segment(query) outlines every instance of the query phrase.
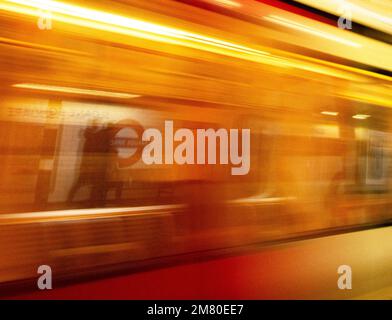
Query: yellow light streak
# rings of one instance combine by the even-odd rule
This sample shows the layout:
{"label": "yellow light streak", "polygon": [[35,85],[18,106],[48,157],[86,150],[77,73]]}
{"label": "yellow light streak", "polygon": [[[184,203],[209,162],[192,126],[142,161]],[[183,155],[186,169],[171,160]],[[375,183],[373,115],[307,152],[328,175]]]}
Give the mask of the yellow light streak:
{"label": "yellow light streak", "polygon": [[352,118],[360,120],[365,120],[369,118],[370,117],[371,117],[370,115],[362,114],[357,114],[352,117]]}
{"label": "yellow light streak", "polygon": [[389,14],[392,8],[392,2],[389,0],[382,1],[368,0],[349,0],[351,1],[343,0],[296,0],[299,2],[333,14],[339,16],[343,13],[350,13],[353,20],[357,22],[388,33],[392,33],[392,19]]}
{"label": "yellow light streak", "polygon": [[241,4],[235,1],[229,0],[212,0],[212,2],[215,2],[220,5],[229,7],[233,7],[237,8],[242,6]]}
{"label": "yellow light streak", "polygon": [[[45,10],[50,11],[54,20],[90,28],[133,36],[158,41],[177,44],[194,47],[185,41],[195,44],[202,44],[235,52],[263,56],[267,55],[270,53],[249,47],[207,36],[157,24],[123,16],[100,11],[86,8],[57,1],[41,0],[7,0],[0,3],[0,8],[9,11],[35,16],[39,16],[40,12],[36,10],[45,8]],[[201,47],[196,48],[206,50],[205,46]]]}
{"label": "yellow light streak", "polygon": [[[309,62],[286,58],[278,56],[273,56],[267,52],[230,42],[170,27],[163,26],[155,23],[147,22],[131,18],[72,5],[57,1],[43,0],[0,0],[0,9],[21,14],[33,16],[39,16],[42,8],[51,11],[53,19],[64,23],[92,29],[104,31],[161,42],[184,46],[215,53],[247,60],[286,68],[290,67],[350,80],[358,81],[364,80],[351,72],[353,72],[390,81],[389,77],[375,73],[309,57],[292,54],[288,54],[295,58],[308,60]],[[349,71],[350,73],[342,71],[335,69],[341,69]]]}
{"label": "yellow light streak", "polygon": [[322,111],[321,114],[331,116],[338,116],[339,114],[338,112],[328,111]]}
{"label": "yellow light streak", "polygon": [[333,41],[346,45],[353,47],[359,48],[363,46],[362,45],[333,35],[329,33],[323,32],[318,30],[288,19],[278,16],[274,15],[270,15],[263,18],[265,19],[265,20],[285,26],[297,30],[312,34]]}
{"label": "yellow light streak", "polygon": [[69,87],[57,86],[38,84],[23,83],[21,84],[14,84],[13,87],[18,88],[36,90],[53,92],[57,92],[75,94],[95,96],[106,97],[128,99],[140,97],[140,95],[131,94],[114,92],[95,90],[84,89]]}

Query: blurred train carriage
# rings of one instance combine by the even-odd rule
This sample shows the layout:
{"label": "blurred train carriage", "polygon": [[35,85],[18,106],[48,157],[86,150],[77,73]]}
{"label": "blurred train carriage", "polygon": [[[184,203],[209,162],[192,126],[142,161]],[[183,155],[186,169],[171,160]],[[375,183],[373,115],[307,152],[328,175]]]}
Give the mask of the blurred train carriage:
{"label": "blurred train carriage", "polygon": [[[125,16],[142,17],[144,12],[162,23],[169,21],[185,29],[194,29],[197,21],[186,21],[191,16],[215,17],[215,25],[199,27],[212,37],[226,38],[232,29],[229,22],[238,24],[238,33],[230,40],[283,55],[291,63],[305,64],[307,68],[294,68],[271,60],[262,61],[233,53],[171,42],[157,45],[154,40],[72,26],[62,21],[56,22],[55,28],[43,36],[31,26],[33,22],[17,12],[0,15],[6,27],[1,31],[3,38],[12,39],[0,43],[2,97],[0,104],[0,249],[1,253],[0,281],[5,283],[37,276],[35,265],[48,264],[65,277],[77,273],[95,273],[98,267],[108,270],[122,266],[146,265],[163,257],[290,238],[305,234],[316,234],[331,229],[380,224],[391,220],[391,153],[390,102],[390,78],[338,68],[295,58],[262,37],[247,34],[240,28],[250,23],[175,2],[165,8],[159,0],[155,6],[132,1],[135,6],[116,4],[115,10],[123,10]],[[146,165],[140,159],[140,133],[147,128],[163,129],[164,120],[172,120],[175,127],[196,130],[202,128],[251,128],[251,168],[248,175],[232,177],[229,165]],[[374,90],[374,100],[356,98],[365,89]],[[28,30],[26,35],[12,30]],[[114,2],[103,1],[103,8]]]}

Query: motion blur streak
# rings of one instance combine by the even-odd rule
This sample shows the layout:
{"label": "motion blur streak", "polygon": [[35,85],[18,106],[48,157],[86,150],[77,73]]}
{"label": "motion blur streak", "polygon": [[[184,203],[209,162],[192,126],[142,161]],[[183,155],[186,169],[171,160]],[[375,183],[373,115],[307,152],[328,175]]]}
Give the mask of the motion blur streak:
{"label": "motion blur streak", "polygon": [[168,205],[164,206],[135,207],[111,208],[78,209],[68,210],[61,210],[42,212],[27,212],[15,214],[1,214],[0,219],[3,222],[7,220],[16,222],[17,220],[25,222],[30,219],[33,221],[36,219],[54,218],[56,219],[61,218],[66,219],[70,217],[87,218],[92,215],[96,215],[96,218],[101,217],[105,217],[104,214],[109,214],[112,216],[118,213],[123,215],[126,213],[135,215],[136,214],[145,214],[142,212],[149,212],[150,214],[154,211],[158,212],[165,209],[168,210],[185,209],[179,205]]}
{"label": "motion blur streak", "polygon": [[217,3],[224,6],[233,7],[241,7],[241,4],[235,1],[227,0],[211,0],[214,1],[216,3]]}
{"label": "motion blur streak", "polygon": [[[138,0],[0,1],[0,291],[1,295],[8,296],[15,291],[36,290],[37,268],[44,263],[54,269],[54,294],[78,297],[101,297],[98,290],[113,286],[126,298],[173,297],[223,298],[304,297],[351,298],[385,291],[392,287],[389,225],[392,220],[392,50],[388,41],[378,40],[381,32],[361,25],[362,34],[340,29],[317,18],[318,10],[307,16],[271,5],[277,1]],[[244,176],[231,176],[231,165],[224,164],[226,137],[218,133],[238,132],[250,128],[250,171]],[[215,139],[206,139],[208,154],[217,154],[216,164],[172,164],[185,144],[175,134],[185,132],[189,138],[206,131],[217,133]],[[142,135],[155,129],[162,160],[150,165],[141,160],[148,141]],[[343,263],[353,267],[353,292],[337,292],[337,269]],[[169,278],[173,287],[163,287],[156,297],[149,286],[166,286]],[[71,285],[84,279],[94,280],[91,284]],[[197,147],[185,150],[195,158]],[[95,281],[98,277],[109,277],[108,282]],[[50,28],[41,28],[51,18]],[[212,284],[221,286],[222,290],[213,290]],[[123,272],[124,277],[109,278]]]}
{"label": "motion blur streak", "polygon": [[16,84],[12,87],[27,89],[38,90],[58,92],[67,93],[71,93],[83,95],[87,95],[107,97],[120,98],[124,99],[140,97],[140,95],[135,95],[123,93],[110,92],[104,91],[92,90],[76,88],[67,87],[53,86],[38,84],[32,84],[25,83],[21,84]]}
{"label": "motion blur streak", "polygon": [[[320,73],[332,75],[345,78],[349,77],[338,72],[329,70],[321,66],[316,67],[309,63],[280,57],[268,57],[269,52],[259,50],[229,42],[200,35],[168,27],[111,14],[104,13],[99,11],[73,6],[50,0],[43,1],[37,0],[7,0],[5,1],[23,5],[23,7],[14,6],[0,3],[0,8],[7,10],[34,16],[39,16],[40,12],[36,9],[40,9],[45,8],[53,13],[53,19],[78,26],[97,29],[162,42],[188,46],[199,49],[264,63],[286,67],[289,66]],[[355,47],[361,47],[361,45],[348,40],[346,40],[311,29],[307,27],[300,27],[304,30]],[[298,29],[298,25],[294,25],[292,21],[289,26]],[[194,43],[195,42],[205,44],[209,46],[201,46]],[[185,42],[174,39],[184,39],[192,42]],[[283,18],[279,17],[278,23],[282,23]],[[274,21],[275,17],[265,17]],[[226,49],[223,51],[216,48],[218,48]],[[237,53],[243,53],[246,55],[240,55]],[[27,9],[30,7],[35,9]]]}
{"label": "motion blur streak", "polygon": [[334,0],[320,0],[316,1],[310,0],[295,0],[307,5],[312,6],[331,13],[338,15],[342,14],[343,10],[349,11],[351,16],[355,21],[386,32],[388,33],[392,33],[392,18],[387,14],[390,14],[392,10],[392,3],[388,0],[379,0],[375,1],[361,0],[352,0],[348,1]]}
{"label": "motion blur streak", "polygon": [[[12,297],[18,299],[165,299],[214,299],[218,296],[222,299],[378,299],[391,299],[391,288],[383,285],[392,281],[392,257],[384,253],[392,250],[392,231],[390,227],[339,235],[276,245],[269,248],[261,248],[256,253],[254,248],[243,254],[233,257],[226,257],[210,261],[194,261],[185,265],[170,267],[128,275],[119,276],[44,292],[35,292]],[[353,268],[353,290],[336,290],[337,266],[346,263]],[[370,278],[371,284],[366,286]]]}
{"label": "motion blur streak", "polygon": [[287,26],[294,29],[310,33],[330,40],[342,43],[349,46],[360,48],[361,46],[360,44],[343,39],[329,34],[325,33],[319,31],[298,23],[293,21],[291,21],[282,17],[271,15],[263,18],[269,21]]}
{"label": "motion blur streak", "polygon": [[[63,3],[50,0],[45,1],[33,0],[5,0],[8,2],[19,4],[23,7],[5,5],[0,7],[4,9],[31,15],[39,16],[40,13],[36,10],[29,10],[24,7],[31,7],[37,9],[44,9],[53,12],[55,20],[66,22],[81,26],[114,32],[128,34],[132,36],[185,45],[190,45],[183,42],[174,41],[168,38],[183,39],[208,45],[248,54],[261,55],[269,54],[263,51],[257,50],[251,48],[189,32],[125,17],[120,16],[75,6],[68,5]],[[165,37],[153,37],[149,33]]]}

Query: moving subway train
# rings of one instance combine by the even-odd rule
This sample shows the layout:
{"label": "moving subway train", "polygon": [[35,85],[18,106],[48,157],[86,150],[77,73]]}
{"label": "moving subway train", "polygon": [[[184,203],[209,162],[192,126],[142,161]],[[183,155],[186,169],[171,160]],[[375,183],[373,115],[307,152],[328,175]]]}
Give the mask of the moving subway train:
{"label": "moving subway train", "polygon": [[[277,1],[140,1],[30,1],[0,1],[0,79],[1,85],[0,124],[0,290],[5,295],[10,287],[36,277],[38,265],[50,265],[58,277],[67,281],[119,269],[136,271],[159,264],[165,257],[180,257],[192,253],[203,254],[277,241],[283,242],[305,236],[314,237],[327,233],[388,224],[392,218],[392,152],[392,102],[390,73],[392,66],[390,41],[380,38],[388,32],[368,27],[367,36],[337,28],[335,22]],[[233,130],[238,130],[237,153],[232,157]],[[249,155],[245,149],[244,130],[249,130]],[[241,174],[233,175],[231,170],[245,165],[249,165]],[[199,131],[209,132],[200,148]],[[209,160],[198,161],[199,154],[205,152]],[[154,139],[145,132],[161,133]]]}

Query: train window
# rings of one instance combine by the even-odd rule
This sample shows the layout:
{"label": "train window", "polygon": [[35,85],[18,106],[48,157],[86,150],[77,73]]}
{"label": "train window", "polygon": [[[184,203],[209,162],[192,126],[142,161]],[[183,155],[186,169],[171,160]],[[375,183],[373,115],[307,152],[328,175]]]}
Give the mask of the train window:
{"label": "train window", "polygon": [[[10,97],[4,104],[2,119],[4,124],[1,128],[3,161],[2,169],[4,177],[1,184],[4,196],[0,209],[6,212],[15,212],[115,206],[135,206],[158,205],[173,203],[186,203],[200,198],[213,199],[239,198],[250,195],[253,191],[250,182],[254,181],[254,170],[249,175],[232,177],[230,165],[187,165],[189,166],[159,164],[150,166],[142,163],[138,150],[143,130],[150,127],[161,129],[165,122],[165,114],[156,111],[127,106],[59,100],[45,100]],[[230,128],[234,124],[229,121],[191,120],[192,114],[188,118],[181,115],[174,121],[176,128],[187,128],[195,132],[199,129],[217,129],[223,126]],[[224,196],[221,189],[230,186],[229,179],[235,179],[242,187],[234,187]],[[196,194],[200,191],[197,185],[208,186],[209,193]],[[18,197],[11,196],[14,192],[18,192]]]}
{"label": "train window", "polygon": [[389,134],[385,132],[374,130],[359,128],[359,137],[361,138],[357,143],[357,151],[358,155],[357,162],[357,177],[359,189],[362,192],[386,192],[389,190],[388,183],[388,178],[390,174],[390,147],[388,144],[389,138]]}

